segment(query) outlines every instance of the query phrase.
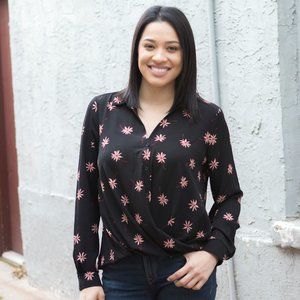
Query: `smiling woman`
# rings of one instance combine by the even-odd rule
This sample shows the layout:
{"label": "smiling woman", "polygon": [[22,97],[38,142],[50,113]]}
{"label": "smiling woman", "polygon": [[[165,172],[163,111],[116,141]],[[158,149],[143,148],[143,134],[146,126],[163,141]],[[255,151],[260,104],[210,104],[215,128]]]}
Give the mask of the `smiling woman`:
{"label": "smiling woman", "polygon": [[[137,24],[132,44],[130,73],[128,85],[124,90],[102,94],[92,99],[87,108],[82,132],[78,170],[75,215],[73,256],[78,276],[82,299],[143,299],[147,300],[156,299],[199,299],[214,300],[216,293],[216,268],[235,254],[234,237],[239,225],[238,220],[243,193],[240,189],[231,146],[229,132],[223,112],[220,107],[201,98],[196,89],[196,53],[192,30],[184,13],[175,7],[153,6],[146,10]],[[208,215],[205,206],[209,178],[214,204]],[[103,223],[101,247],[99,250],[98,228],[100,217]],[[103,270],[102,283],[98,273],[99,269]]]}
{"label": "smiling woman", "polygon": [[154,87],[159,87],[169,85],[174,85],[175,81],[182,69],[182,50],[179,46],[180,44],[176,32],[168,22],[152,22],[146,26],[140,41],[138,51],[138,66],[144,80],[142,84]]}

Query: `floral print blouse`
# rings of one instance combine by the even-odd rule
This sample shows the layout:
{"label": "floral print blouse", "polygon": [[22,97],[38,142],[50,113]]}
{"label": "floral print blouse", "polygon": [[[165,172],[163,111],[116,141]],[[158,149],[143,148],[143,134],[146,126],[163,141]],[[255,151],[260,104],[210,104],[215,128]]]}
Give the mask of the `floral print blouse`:
{"label": "floral print blouse", "polygon": [[[168,113],[157,125],[148,138],[144,126],[134,108],[129,106],[125,100],[117,96],[115,91],[94,97],[88,104],[82,128],[77,179],[73,243],[74,241],[73,256],[79,282],[79,290],[93,286],[102,285],[98,272],[104,265],[114,263],[130,253],[135,252],[159,256],[182,254],[193,251],[203,250],[218,256],[218,266],[235,254],[234,238],[236,231],[240,226],[238,220],[243,193],[240,188],[234,161],[228,128],[222,109],[216,104],[199,99],[201,118],[193,122],[188,111],[180,109]],[[208,215],[206,210],[207,188],[209,178],[214,203]],[[101,247],[99,247],[99,225],[100,217],[103,225],[101,229]]]}

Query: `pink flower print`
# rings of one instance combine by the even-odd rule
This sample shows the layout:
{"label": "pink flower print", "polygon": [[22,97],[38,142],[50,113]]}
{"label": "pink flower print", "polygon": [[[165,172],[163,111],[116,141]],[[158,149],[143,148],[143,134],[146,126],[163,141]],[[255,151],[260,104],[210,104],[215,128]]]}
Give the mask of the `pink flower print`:
{"label": "pink flower print", "polygon": [[123,159],[122,154],[120,151],[120,150],[117,150],[112,153],[111,154],[111,158],[116,161],[119,161],[122,157]]}
{"label": "pink flower print", "polygon": [[233,218],[232,214],[227,212],[227,214],[226,212],[223,216],[223,220],[224,219],[228,221],[231,221],[235,219]]}
{"label": "pink flower print", "polygon": [[98,225],[97,224],[93,224],[91,228],[92,232],[96,234],[97,232],[98,234]]}
{"label": "pink flower print", "polygon": [[212,170],[217,169],[217,168],[219,164],[219,162],[215,159],[213,160],[209,163],[209,168]]}
{"label": "pink flower print", "polygon": [[103,193],[105,191],[105,187],[103,182],[101,181],[100,180],[101,189]]}
{"label": "pink flower print", "polygon": [[201,163],[203,165],[207,162],[207,158],[205,156],[203,160]]}
{"label": "pink flower print", "polygon": [[189,204],[189,208],[193,211],[196,211],[199,207],[197,204],[197,200],[190,200]]}
{"label": "pink flower print", "polygon": [[126,222],[128,225],[128,218],[125,213],[123,213],[121,218],[121,222]]}
{"label": "pink flower print", "polygon": [[79,189],[77,193],[77,199],[80,200],[84,195],[84,190],[83,189]]}
{"label": "pink flower print", "polygon": [[196,168],[195,167],[195,159],[190,159],[189,162],[189,167],[192,169]]}
{"label": "pink flower print", "polygon": [[163,142],[166,138],[166,136],[162,134],[157,135],[155,137],[155,141]]}
{"label": "pink flower print", "polygon": [[89,162],[87,163],[86,164],[86,170],[90,172],[90,173],[94,171],[95,170],[94,163]]}
{"label": "pink flower print", "polygon": [[117,185],[116,179],[113,179],[109,178],[109,184],[111,188],[111,189],[115,189]]}
{"label": "pink flower print", "polygon": [[170,123],[166,120],[168,119],[163,119],[160,123],[159,125],[164,128],[168,126]]}
{"label": "pink flower print", "polygon": [[143,158],[145,160],[149,160],[150,158],[151,153],[149,149],[147,149],[143,150],[143,154],[142,152]]}
{"label": "pink flower print", "polygon": [[216,202],[219,203],[223,202],[226,198],[226,195],[219,195],[217,198]]}
{"label": "pink flower print", "polygon": [[167,204],[169,200],[167,199],[166,195],[162,194],[158,196],[158,198],[159,204],[163,206]]}
{"label": "pink flower print", "polygon": [[228,164],[227,172],[228,174],[232,174],[233,172],[233,168],[231,164]]}
{"label": "pink flower print", "polygon": [[132,133],[133,131],[133,127],[129,126],[125,126],[123,127],[121,132],[126,135],[128,135]]}
{"label": "pink flower print", "polygon": [[135,243],[138,245],[142,244],[144,241],[141,235],[140,234],[136,234],[134,238]]}
{"label": "pink flower print", "polygon": [[85,130],[85,126],[82,126],[81,134],[82,136]]}
{"label": "pink flower print", "polygon": [[121,103],[122,101],[122,99],[120,97],[116,96],[115,98],[114,96],[113,102],[117,104]]}
{"label": "pink flower print", "polygon": [[225,254],[224,253],[223,260],[228,260],[230,258]]}
{"label": "pink flower print", "polygon": [[175,222],[174,223],[175,218],[173,217],[172,217],[168,220],[167,225],[169,226],[173,226]]}
{"label": "pink flower print", "polygon": [[144,221],[143,220],[140,214],[136,213],[135,215],[135,219],[138,224],[140,224]]}
{"label": "pink flower print", "polygon": [[196,237],[197,238],[203,238],[205,235],[203,231],[198,231]]}
{"label": "pink flower print", "polygon": [[78,170],[76,177],[77,181],[79,181],[80,177],[80,170]]}
{"label": "pink flower print", "polygon": [[217,139],[216,134],[211,134],[208,132],[206,132],[204,136],[204,140],[206,144],[213,145],[217,142]]}
{"label": "pink flower print", "polygon": [[110,253],[109,257],[110,255],[109,260],[114,261],[115,259],[115,253],[113,249],[110,249]]}
{"label": "pink flower print", "polygon": [[210,239],[216,239],[216,237],[214,236],[210,236],[209,240]]}
{"label": "pink flower print", "polygon": [[110,144],[109,143],[109,139],[110,138],[106,137],[102,140],[101,145],[103,149],[106,145]]}
{"label": "pink flower print", "polygon": [[191,145],[191,143],[186,139],[181,139],[180,142],[181,146],[183,146],[185,148],[189,148]]}
{"label": "pink flower print", "polygon": [[209,144],[212,145],[216,144],[217,140],[216,134],[212,134],[211,133],[210,138]]}
{"label": "pink flower print", "polygon": [[103,265],[105,261],[105,257],[103,256],[101,256],[100,266],[101,265],[102,266]]}
{"label": "pink flower print", "polygon": [[73,236],[73,241],[74,245],[79,243],[80,241],[80,236],[81,235],[77,234]]}
{"label": "pink flower print", "polygon": [[107,103],[107,107],[109,111],[111,111],[116,108],[116,106],[112,104],[114,103],[111,101]]}
{"label": "pink flower print", "polygon": [[183,110],[182,112],[183,116],[187,118],[191,118],[190,112],[189,114],[188,111],[184,110]]}
{"label": "pink flower print", "polygon": [[182,188],[183,188],[187,187],[188,183],[188,179],[187,181],[186,177],[181,177],[180,183],[179,183],[181,187]]}
{"label": "pink flower print", "polygon": [[168,240],[164,241],[164,247],[167,248],[174,248],[175,246],[175,242],[172,238],[170,239],[166,239]]}
{"label": "pink flower print", "polygon": [[198,181],[201,181],[201,172],[199,171],[198,170],[197,175]]}
{"label": "pink flower print", "polygon": [[95,142],[93,141],[92,140],[90,144],[91,148],[95,148]]}
{"label": "pink flower print", "polygon": [[85,261],[86,260],[86,256],[88,256],[83,252],[79,252],[78,256],[77,257],[77,261],[80,261],[81,263]]}
{"label": "pink flower print", "polygon": [[87,272],[84,274],[84,278],[89,281],[92,280],[93,280],[94,276],[94,273],[96,272]]}
{"label": "pink flower print", "polygon": [[208,132],[206,132],[204,136],[204,139],[205,143],[209,143],[210,139],[210,133]]}
{"label": "pink flower print", "polygon": [[166,158],[166,154],[162,152],[158,153],[157,152],[156,158],[159,164],[160,163],[165,163]]}
{"label": "pink flower print", "polygon": [[127,195],[122,195],[121,197],[121,201],[125,207],[129,202],[129,199]]}
{"label": "pink flower print", "polygon": [[102,134],[104,126],[103,124],[99,124],[99,136]]}
{"label": "pink flower print", "polygon": [[92,111],[93,109],[96,113],[97,111],[97,107],[98,109],[97,103],[98,102],[94,101],[92,107]]}
{"label": "pink flower print", "polygon": [[147,198],[150,203],[151,201],[151,191],[148,191],[148,193]]}
{"label": "pink flower print", "polygon": [[183,228],[183,229],[187,231],[188,234],[189,232],[192,228],[192,223],[189,221],[185,221]]}
{"label": "pink flower print", "polygon": [[135,186],[135,190],[139,192],[143,191],[142,190],[143,185],[144,187],[143,182],[142,180],[138,180],[140,181],[136,181]]}

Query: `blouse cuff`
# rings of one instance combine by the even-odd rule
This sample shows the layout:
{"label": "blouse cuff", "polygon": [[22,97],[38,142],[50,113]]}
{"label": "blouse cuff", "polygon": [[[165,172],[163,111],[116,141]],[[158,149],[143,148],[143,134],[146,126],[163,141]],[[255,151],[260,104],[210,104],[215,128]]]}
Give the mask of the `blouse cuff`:
{"label": "blouse cuff", "polygon": [[227,249],[226,247],[221,240],[217,239],[209,239],[204,246],[200,249],[211,253],[218,257],[218,261],[216,266],[218,266],[222,264],[225,257],[226,257]]}
{"label": "blouse cuff", "polygon": [[[90,277],[88,273],[82,274],[78,274],[79,289],[80,291],[86,288],[88,288],[94,286],[102,286],[102,284],[99,275],[98,271],[92,272],[93,273]],[[88,277],[89,279],[86,278]]]}

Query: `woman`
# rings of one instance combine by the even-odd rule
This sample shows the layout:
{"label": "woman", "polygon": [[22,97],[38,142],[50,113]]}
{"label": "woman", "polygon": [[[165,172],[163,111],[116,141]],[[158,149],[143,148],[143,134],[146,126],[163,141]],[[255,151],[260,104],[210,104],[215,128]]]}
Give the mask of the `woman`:
{"label": "woman", "polygon": [[[81,299],[123,299],[215,299],[217,285],[216,278],[216,268],[235,254],[234,238],[236,230],[240,227],[238,221],[242,192],[239,185],[232,152],[228,128],[222,111],[220,107],[201,98],[196,91],[196,59],[194,39],[189,22],[181,11],[173,7],[153,6],[146,10],[137,24],[132,45],[130,76],[127,88],[119,92],[106,93],[95,97],[89,102],[84,121],[81,140],[75,213],[73,258],[77,269]],[[214,203],[208,215],[205,208],[208,177],[210,182]],[[99,253],[98,227],[100,215],[103,223],[101,249]],[[102,282],[99,277],[98,270],[103,269]]]}

